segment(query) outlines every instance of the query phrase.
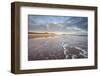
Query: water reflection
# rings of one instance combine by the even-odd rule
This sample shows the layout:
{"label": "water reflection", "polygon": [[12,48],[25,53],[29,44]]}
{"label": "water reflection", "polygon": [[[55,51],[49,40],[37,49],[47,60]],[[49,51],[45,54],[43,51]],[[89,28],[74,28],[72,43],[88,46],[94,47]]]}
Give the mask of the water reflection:
{"label": "water reflection", "polygon": [[75,59],[88,58],[88,53],[87,48],[88,50],[87,45],[88,47],[87,40],[87,36],[71,35],[44,35],[40,36],[36,35],[36,37],[29,36],[28,43],[28,59],[29,61],[34,60],[45,60],[60,59]]}

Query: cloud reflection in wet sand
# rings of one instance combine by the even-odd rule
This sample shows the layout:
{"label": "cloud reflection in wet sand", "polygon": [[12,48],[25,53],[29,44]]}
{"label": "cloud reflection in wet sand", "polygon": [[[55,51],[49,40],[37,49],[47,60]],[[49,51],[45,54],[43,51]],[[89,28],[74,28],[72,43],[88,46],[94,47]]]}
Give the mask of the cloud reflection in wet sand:
{"label": "cloud reflection in wet sand", "polygon": [[78,35],[65,35],[61,34],[63,35],[58,35],[45,37],[31,38],[28,39],[28,59],[29,61],[36,60],[48,60],[63,59],[77,59],[88,58],[88,55],[87,48],[88,50],[87,45],[87,37],[85,34],[84,36]]}

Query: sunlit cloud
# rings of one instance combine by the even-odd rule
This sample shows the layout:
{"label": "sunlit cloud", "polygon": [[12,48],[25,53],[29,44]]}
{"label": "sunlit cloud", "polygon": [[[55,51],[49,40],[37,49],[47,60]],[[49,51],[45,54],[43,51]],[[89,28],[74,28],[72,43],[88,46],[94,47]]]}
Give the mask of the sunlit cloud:
{"label": "sunlit cloud", "polygon": [[60,34],[66,33],[66,34],[70,33],[69,34],[71,33],[78,34],[87,34],[88,24],[88,18],[86,17],[80,17],[66,16],[49,16],[35,15],[29,15],[28,18],[28,30],[32,32],[33,31],[34,32],[38,32],[36,31],[41,32],[54,32]]}

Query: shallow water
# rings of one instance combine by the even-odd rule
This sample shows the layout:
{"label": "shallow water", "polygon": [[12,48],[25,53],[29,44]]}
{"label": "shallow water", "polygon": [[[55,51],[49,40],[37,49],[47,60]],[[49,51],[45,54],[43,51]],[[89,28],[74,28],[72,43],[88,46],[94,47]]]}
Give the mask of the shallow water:
{"label": "shallow water", "polygon": [[87,38],[88,40],[87,36],[77,35],[56,35],[58,36],[49,37],[45,37],[33,38],[29,38],[28,41],[28,59],[29,61],[36,60],[50,60],[55,59],[53,60],[58,59],[77,59],[88,58],[88,50],[87,45],[88,47],[87,40],[88,42]]}

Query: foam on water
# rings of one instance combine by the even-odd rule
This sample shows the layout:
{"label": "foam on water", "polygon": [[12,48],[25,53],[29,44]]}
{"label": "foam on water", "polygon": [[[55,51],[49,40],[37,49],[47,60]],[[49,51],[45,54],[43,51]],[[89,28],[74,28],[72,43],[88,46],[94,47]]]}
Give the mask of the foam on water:
{"label": "foam on water", "polygon": [[[88,57],[88,54],[86,50],[81,48],[82,48],[74,45],[74,46],[69,43],[69,41],[66,40],[64,37],[62,37],[60,38],[60,43],[64,50],[63,51],[64,51],[64,54],[66,59],[75,59],[75,58],[87,58]],[[74,40],[75,40],[75,39]],[[73,42],[74,43],[74,42]],[[72,49],[72,50],[71,49]],[[74,50],[73,49],[74,49]],[[73,50],[73,51],[72,50]]]}

